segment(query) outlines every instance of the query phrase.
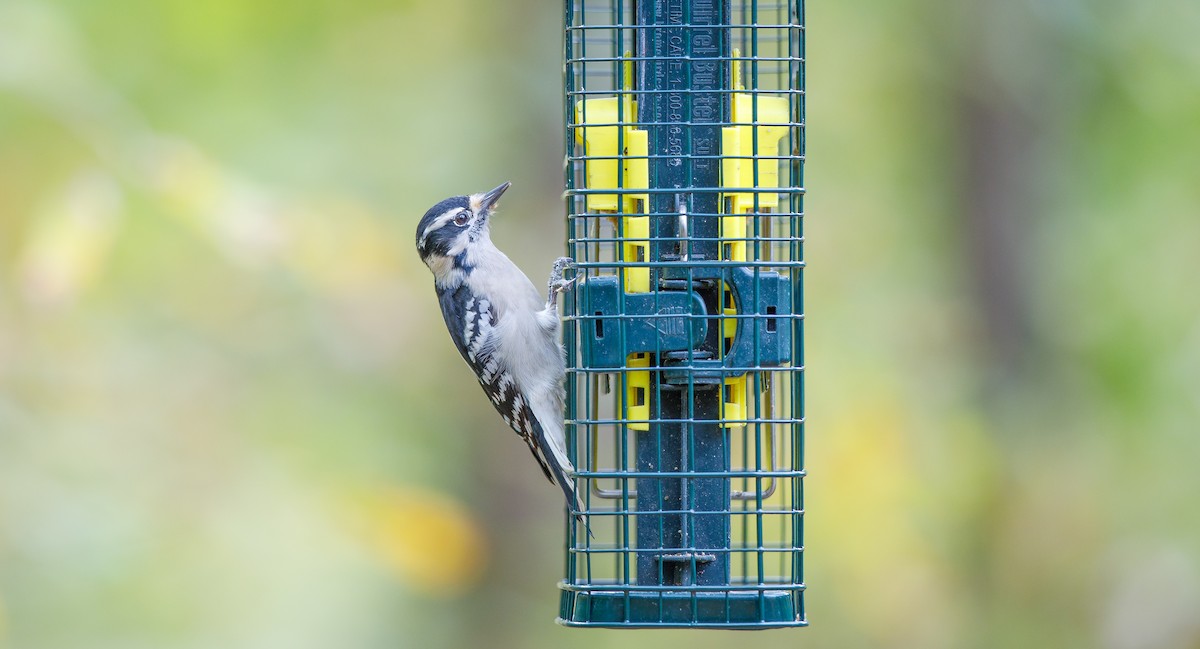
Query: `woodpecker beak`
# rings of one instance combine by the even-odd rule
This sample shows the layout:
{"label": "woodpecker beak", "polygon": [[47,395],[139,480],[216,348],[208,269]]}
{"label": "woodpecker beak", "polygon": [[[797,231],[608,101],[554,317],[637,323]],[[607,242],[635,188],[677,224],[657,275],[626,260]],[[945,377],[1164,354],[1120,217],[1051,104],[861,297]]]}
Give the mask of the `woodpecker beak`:
{"label": "woodpecker beak", "polygon": [[505,182],[482,196],[479,200],[479,212],[484,213],[490,213],[494,208],[505,191],[511,186],[511,182]]}

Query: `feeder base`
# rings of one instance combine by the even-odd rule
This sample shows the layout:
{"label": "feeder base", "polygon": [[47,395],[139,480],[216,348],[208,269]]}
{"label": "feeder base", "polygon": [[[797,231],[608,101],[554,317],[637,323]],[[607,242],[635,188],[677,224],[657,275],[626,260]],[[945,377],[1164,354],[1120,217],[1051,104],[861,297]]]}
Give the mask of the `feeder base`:
{"label": "feeder base", "polygon": [[562,616],[557,620],[561,625],[621,628],[644,627],[712,627],[741,629],[805,626],[807,621],[797,618],[794,592],[782,590],[733,590],[696,592],[671,591],[655,592],[562,592]]}

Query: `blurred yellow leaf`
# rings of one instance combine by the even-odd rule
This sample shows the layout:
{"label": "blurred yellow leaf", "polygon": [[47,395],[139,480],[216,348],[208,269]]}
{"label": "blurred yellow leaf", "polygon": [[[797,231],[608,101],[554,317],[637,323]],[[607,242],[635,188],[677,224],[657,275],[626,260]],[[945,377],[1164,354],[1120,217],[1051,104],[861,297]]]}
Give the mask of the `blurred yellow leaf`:
{"label": "blurred yellow leaf", "polygon": [[35,216],[31,231],[16,260],[24,296],[29,302],[43,306],[59,306],[72,302],[95,278],[107,259],[115,237],[122,204],[120,189],[112,178],[101,172],[93,171],[78,175],[45,209]]}
{"label": "blurred yellow leaf", "polygon": [[822,523],[807,542],[826,547],[844,585],[836,592],[845,610],[852,611],[857,624],[880,642],[900,638],[897,646],[948,646],[954,630],[950,623],[955,604],[951,578],[913,514],[912,503],[919,499],[926,477],[919,471],[911,426],[912,413],[900,397],[886,388],[863,389],[856,410],[847,412],[829,424],[827,436],[814,445],[814,456],[821,456],[821,473],[836,477],[838,492],[815,491],[807,505],[822,513]]}
{"label": "blurred yellow leaf", "polygon": [[453,596],[470,589],[480,578],[486,565],[487,549],[481,526],[460,502],[442,493],[419,487],[408,486],[371,491],[359,495],[354,501],[355,527],[374,553],[405,582],[426,595]]}

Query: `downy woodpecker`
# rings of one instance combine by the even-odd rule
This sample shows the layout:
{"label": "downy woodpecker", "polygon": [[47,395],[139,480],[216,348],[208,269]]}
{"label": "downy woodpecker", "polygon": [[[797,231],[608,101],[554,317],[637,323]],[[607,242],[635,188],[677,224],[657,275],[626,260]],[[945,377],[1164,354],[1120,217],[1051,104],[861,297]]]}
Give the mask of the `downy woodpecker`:
{"label": "downy woodpecker", "polygon": [[564,388],[565,368],[556,297],[574,282],[561,279],[563,269],[573,264],[571,258],[561,257],[554,263],[548,284],[547,297],[544,302],[529,279],[489,238],[490,219],[502,194],[511,186],[507,182],[485,193],[447,198],[428,209],[416,228],[416,247],[421,259],[431,270],[442,314],[455,346],[476,375],[487,396],[508,425],[524,439],[548,479],[561,488],[574,515],[582,522],[582,506],[576,493],[564,435]]}

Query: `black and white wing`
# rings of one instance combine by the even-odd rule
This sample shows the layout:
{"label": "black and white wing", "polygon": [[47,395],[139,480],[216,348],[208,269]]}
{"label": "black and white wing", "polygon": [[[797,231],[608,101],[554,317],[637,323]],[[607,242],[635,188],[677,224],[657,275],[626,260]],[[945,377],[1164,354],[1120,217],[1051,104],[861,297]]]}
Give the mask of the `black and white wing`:
{"label": "black and white wing", "polygon": [[455,289],[439,291],[439,301],[445,321],[454,343],[464,359],[475,373],[486,395],[506,423],[523,438],[550,482],[556,483],[554,473],[562,472],[553,469],[546,455],[546,442],[542,430],[525,398],[520,392],[512,374],[508,372],[496,351],[496,335],[497,316],[494,306],[485,298],[478,297],[464,284]]}

